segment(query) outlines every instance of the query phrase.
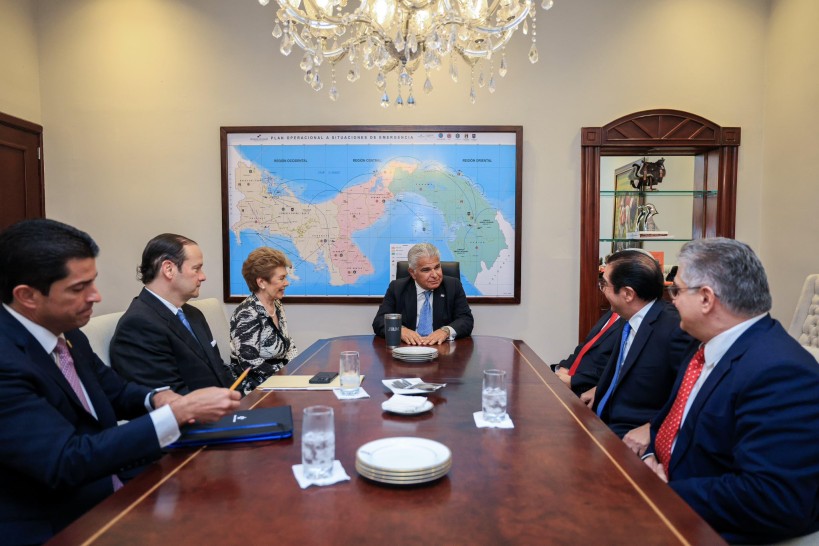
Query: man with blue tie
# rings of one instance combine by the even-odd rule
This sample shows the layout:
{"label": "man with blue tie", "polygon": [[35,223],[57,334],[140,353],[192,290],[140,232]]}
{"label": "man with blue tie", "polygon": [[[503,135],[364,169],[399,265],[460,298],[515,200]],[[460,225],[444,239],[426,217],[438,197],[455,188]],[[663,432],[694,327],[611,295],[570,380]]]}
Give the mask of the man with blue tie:
{"label": "man with blue tie", "polygon": [[427,243],[420,243],[413,246],[408,253],[409,270],[410,276],[392,281],[372,323],[374,333],[384,338],[384,314],[400,313],[402,317],[401,340],[412,345],[438,345],[448,340],[471,335],[474,320],[460,279],[444,276],[441,269],[439,250],[434,245]]}
{"label": "man with blue tie", "polygon": [[692,338],[680,329],[679,316],[675,308],[663,300],[664,278],[658,262],[648,253],[640,249],[627,249],[610,255],[598,284],[614,310],[624,322],[619,342],[606,366],[594,391],[581,396],[597,414],[635,453],[642,455],[649,443],[649,422],[667,401],[682,359],[693,342]]}
{"label": "man with blue tie", "polygon": [[644,461],[729,543],[770,543],[819,531],[819,367],[813,357],[770,316],[771,298],[764,267],[749,246],[731,239],[716,238],[691,241],[684,245],[679,256],[679,269],[671,291],[684,329],[702,343],[688,354],[667,404],[651,423],[652,441]]}
{"label": "man with blue tie", "polygon": [[204,315],[196,308],[186,303],[198,296],[201,283],[206,280],[203,268],[203,254],[196,242],[181,235],[166,233],[152,238],[144,249],[138,275],[145,286],[120,319],[110,345],[111,366],[129,380],[153,387],[169,386],[178,393],[187,393],[203,387],[229,387],[235,379],[222,359]]}
{"label": "man with blue tie", "polygon": [[124,380],[94,354],[85,335],[79,330],[91,317],[93,305],[102,299],[95,285],[97,245],[88,234],[60,222],[42,219],[21,221],[0,234],[0,442],[0,543],[5,545],[40,544],[115,491],[138,468],[162,456],[162,449],[180,437],[179,426],[192,421],[211,422],[238,408],[239,394],[225,389],[203,389],[184,397],[169,390],[156,390]]}

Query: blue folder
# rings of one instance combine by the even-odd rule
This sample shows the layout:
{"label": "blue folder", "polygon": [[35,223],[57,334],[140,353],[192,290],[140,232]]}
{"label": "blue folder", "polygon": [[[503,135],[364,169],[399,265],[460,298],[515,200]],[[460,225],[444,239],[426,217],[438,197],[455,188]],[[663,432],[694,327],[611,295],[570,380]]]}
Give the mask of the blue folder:
{"label": "blue folder", "polygon": [[179,439],[168,447],[173,448],[281,439],[293,437],[293,423],[290,405],[267,408],[262,408],[240,411],[224,417],[215,423],[187,425],[180,428],[181,435]]}

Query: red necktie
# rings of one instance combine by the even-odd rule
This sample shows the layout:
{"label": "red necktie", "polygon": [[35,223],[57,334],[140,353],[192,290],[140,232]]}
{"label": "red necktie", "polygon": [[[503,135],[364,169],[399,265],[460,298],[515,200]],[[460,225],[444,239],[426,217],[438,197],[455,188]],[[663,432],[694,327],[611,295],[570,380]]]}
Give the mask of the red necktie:
{"label": "red necktie", "polygon": [[[89,403],[83,391],[81,383],[76,371],[76,368],[65,339],[59,336],[55,350],[58,357],[59,367],[65,378],[79,399],[84,408],[88,413],[93,415],[90,409]],[[115,492],[123,486],[120,479],[115,474],[111,476],[113,485]]]}
{"label": "red necktie", "polygon": [[655,438],[655,454],[664,467],[667,475],[670,479],[669,467],[672,445],[679,430],[686,404],[694,386],[700,376],[705,363],[704,352],[704,347],[700,347],[689,363],[671,409],[659,429]]}
{"label": "red necktie", "polygon": [[568,376],[573,376],[575,373],[582,359],[588,351],[607,330],[618,320],[619,316],[617,313],[612,313],[612,315],[608,321],[598,333],[588,342],[584,345],[568,371]]}

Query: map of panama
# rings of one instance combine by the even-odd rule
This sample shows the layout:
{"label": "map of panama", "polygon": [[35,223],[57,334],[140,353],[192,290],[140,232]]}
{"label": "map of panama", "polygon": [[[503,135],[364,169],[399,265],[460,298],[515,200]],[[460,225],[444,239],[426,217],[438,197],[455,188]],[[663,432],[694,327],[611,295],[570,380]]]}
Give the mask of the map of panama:
{"label": "map of panama", "polygon": [[[461,280],[468,296],[509,297],[514,295],[516,153],[514,142],[482,144],[474,133],[470,143],[407,144],[401,134],[389,134],[398,141],[380,142],[384,135],[374,132],[374,143],[367,139],[363,143],[299,144],[303,134],[290,135],[297,143],[280,143],[281,134],[258,135],[256,142],[228,143],[227,158],[228,192],[228,225],[230,232],[230,294],[241,296],[248,294],[240,269],[249,252],[262,245],[282,250],[293,264],[287,296],[382,296],[394,272],[394,262],[406,259],[406,250],[416,242],[431,242],[439,248],[442,260],[460,261]],[[333,134],[317,133],[315,139],[332,139]],[[432,142],[446,138],[441,133],[431,135]],[[407,133],[407,139],[420,139],[418,133]]]}

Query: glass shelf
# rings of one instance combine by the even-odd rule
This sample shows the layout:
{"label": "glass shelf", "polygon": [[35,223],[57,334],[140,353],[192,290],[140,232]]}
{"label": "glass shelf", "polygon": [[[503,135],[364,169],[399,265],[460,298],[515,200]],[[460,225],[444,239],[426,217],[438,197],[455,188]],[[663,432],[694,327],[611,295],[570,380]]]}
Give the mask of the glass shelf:
{"label": "glass shelf", "polygon": [[619,238],[600,238],[599,241],[602,242],[622,242],[635,243],[640,242],[644,243],[655,242],[687,242],[693,240],[690,238],[643,238],[639,239]]}
{"label": "glass shelf", "polygon": [[718,192],[715,190],[681,190],[665,191],[661,190],[653,191],[623,190],[600,190],[600,196],[644,196],[648,197],[659,196],[683,196],[704,197],[717,196]]}

